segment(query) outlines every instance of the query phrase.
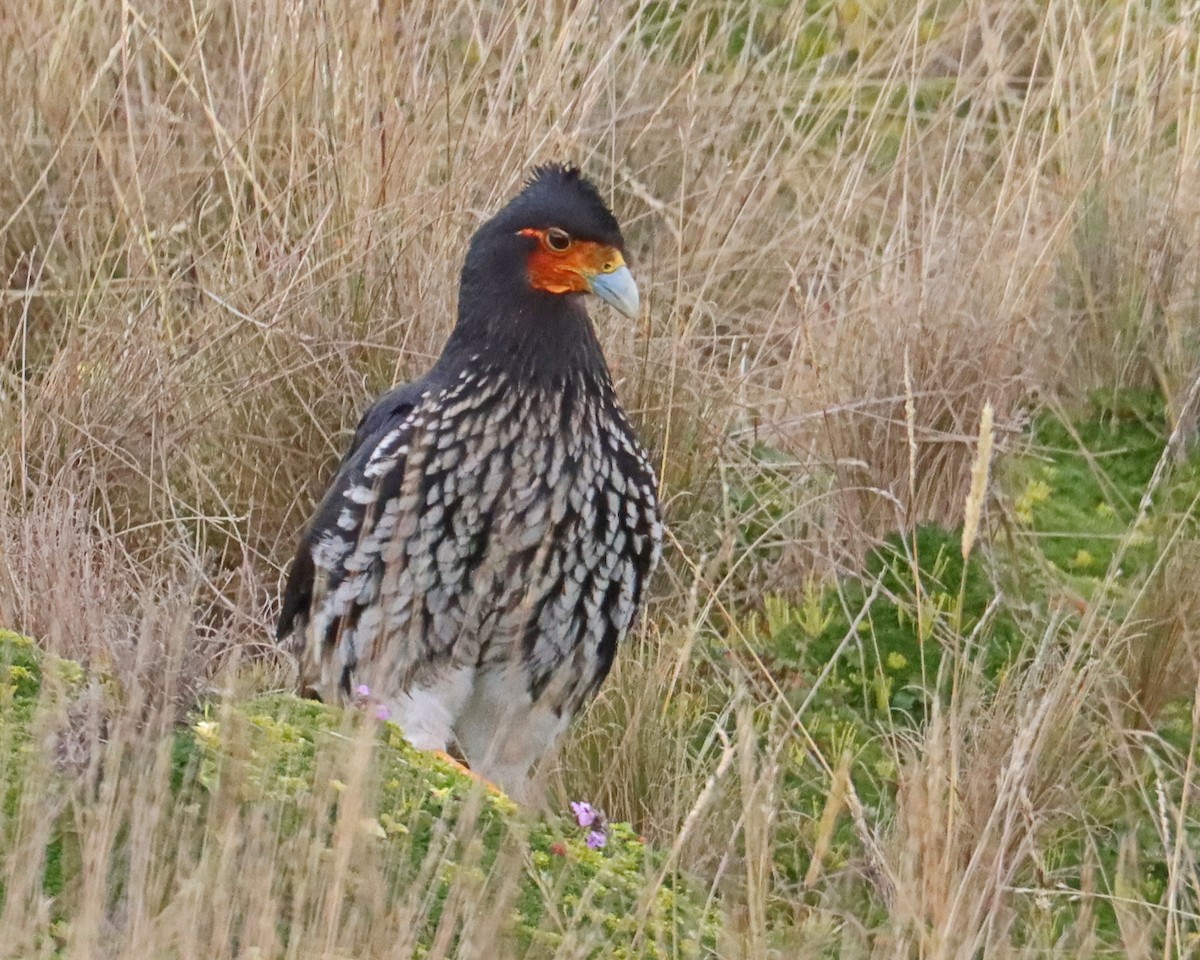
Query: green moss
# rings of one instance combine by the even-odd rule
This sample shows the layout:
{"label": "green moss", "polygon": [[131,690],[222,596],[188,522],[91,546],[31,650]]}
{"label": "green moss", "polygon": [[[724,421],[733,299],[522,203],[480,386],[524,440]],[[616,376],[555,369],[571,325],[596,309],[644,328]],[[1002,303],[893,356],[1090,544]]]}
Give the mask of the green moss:
{"label": "green moss", "polygon": [[1087,412],[1069,422],[1048,412],[1035,420],[1031,453],[1010,462],[1003,473],[1017,527],[1016,548],[1007,558],[1013,588],[1029,600],[1075,596],[1079,605],[1101,600],[1122,616],[1162,558],[1165,544],[1197,537],[1196,502],[1200,494],[1200,464],[1195,457],[1181,463],[1163,457],[1169,433],[1161,397],[1146,391],[1098,392]]}
{"label": "green moss", "polygon": [[[822,706],[843,705],[863,719],[907,724],[923,718],[931,694],[937,689],[942,658],[948,645],[959,647],[978,627],[998,593],[978,550],[965,563],[961,555],[961,533],[926,524],[911,537],[894,534],[868,556],[862,578],[833,589],[808,585],[801,603],[793,604],[775,596],[765,599],[765,624],[755,632],[761,645],[760,654],[780,677],[797,674],[801,682],[786,684],[800,696],[807,696],[807,682],[833,665],[820,693]],[[1019,631],[1011,615],[1001,607],[983,627],[976,641],[984,675],[995,679],[1020,650]]]}
{"label": "green moss", "polygon": [[[0,863],[4,852],[13,845],[22,787],[35,756],[33,726],[42,686],[44,667],[57,677],[78,676],[77,665],[68,666],[53,658],[44,657],[30,639],[7,630],[0,630]],[[48,844],[43,871],[43,884],[47,894],[54,895],[61,891],[63,885],[62,868],[63,844],[61,836],[55,835]],[[5,902],[5,889],[0,883],[0,910]]]}
{"label": "green moss", "polygon": [[[452,764],[413,749],[395,726],[284,694],[207,707],[171,737],[170,780],[176,805],[199,827],[208,808],[221,811],[223,821],[268,824],[283,851],[292,836],[330,848],[351,815],[358,843],[368,843],[373,877],[385,877],[390,903],[421,893],[418,955],[430,945],[452,891],[468,890],[481,902],[499,902],[507,919],[498,935],[527,957],[547,956],[568,942],[571,955],[638,958],[709,956],[715,951],[716,917],[685,878],[665,869],[662,856],[642,843],[628,824],[611,824],[604,849],[588,849],[585,830],[566,817],[535,818],[498,793],[485,791]],[[79,667],[42,654],[27,638],[0,632],[0,785],[5,785],[5,814],[0,820],[0,870],[13,849],[14,817],[31,760],[36,717],[45,704],[51,675],[76,685],[83,679]],[[62,829],[53,831],[43,860],[43,891],[56,900],[52,919],[70,918],[74,874],[81,866],[70,845],[76,840],[66,820]],[[123,826],[108,867],[111,896],[119,900],[125,887],[129,837]],[[281,864],[280,902],[289,903],[304,872],[302,864]],[[174,838],[196,855],[208,840],[199,832]]]}
{"label": "green moss", "polygon": [[[1101,400],[1093,414],[1070,425],[1050,414],[1040,417],[1034,427],[1035,454],[1020,465],[1016,487],[1015,509],[1018,517],[1037,536],[1039,551],[1065,574],[1102,578],[1131,525],[1165,445],[1165,423],[1161,406],[1142,394],[1126,394]],[[1122,560],[1126,570],[1142,568],[1153,560],[1155,549],[1147,529],[1136,533]]]}
{"label": "green moss", "polygon": [[[1023,635],[1011,611],[1001,602],[980,548],[965,563],[961,554],[961,532],[927,525],[911,536],[892,535],[868,556],[862,577],[830,588],[810,580],[798,601],[778,596],[765,597],[763,615],[747,627],[758,660],[765,663],[795,709],[807,705],[803,717],[807,734],[830,763],[847,756],[855,791],[871,815],[887,819],[897,776],[896,732],[923,723],[933,699],[949,700],[954,675],[943,663],[968,663],[984,688],[995,685],[1020,655]],[[786,798],[781,813],[775,864],[782,874],[798,882],[805,873],[831,787],[829,776],[809,761],[807,751],[798,748],[784,765],[783,787]],[[840,820],[823,859],[826,871],[835,871],[861,854],[860,842],[848,817]],[[883,905],[872,902],[863,908],[878,914]]]}
{"label": "green moss", "polygon": [[[584,943],[595,937],[597,947],[586,956],[698,957],[711,952],[715,943],[715,917],[706,913],[683,881],[668,872],[666,884],[655,890],[649,883],[660,872],[662,859],[639,841],[629,824],[612,824],[603,850],[588,849],[584,830],[565,818],[532,819],[502,794],[480,790],[475,782],[446,761],[412,748],[393,724],[380,724],[370,744],[370,799],[365,808],[364,826],[387,849],[394,895],[400,896],[432,859],[441,858],[430,908],[425,915],[428,939],[436,928],[446,896],[455,884],[483,882],[502,853],[525,863],[509,933],[526,956],[537,956],[541,946],[557,943],[565,929]],[[338,770],[336,755],[347,753],[347,739],[363,734],[358,724],[372,721],[289,696],[275,695],[224,708],[219,717],[202,716],[193,724],[191,741],[199,752],[188,757],[200,782],[210,791],[220,791],[222,778],[234,777],[243,802],[273,806],[282,831],[294,830],[313,797],[332,791],[330,818],[336,818],[337,794],[349,788],[329,772]],[[469,817],[470,840],[461,846],[445,838]]]}
{"label": "green moss", "polygon": [[[1115,616],[1122,616],[1160,558],[1166,538],[1194,528],[1193,504],[1200,492],[1200,470],[1194,461],[1169,465],[1140,521],[1141,503],[1162,457],[1168,433],[1161,400],[1150,393],[1122,392],[1096,395],[1091,408],[1071,422],[1046,413],[1034,420],[1031,452],[1003,465],[999,487],[1008,491],[1010,508],[996,513],[1016,517],[1016,550],[1005,537],[992,555],[980,545],[964,563],[958,531],[925,526],[910,537],[894,535],[868,557],[861,578],[830,587],[812,581],[790,596],[765,597],[762,614],[745,627],[758,661],[764,662],[796,708],[806,703],[805,728],[826,758],[850,757],[853,784],[866,805],[886,820],[896,776],[895,733],[924,721],[933,698],[947,700],[955,673],[969,668],[984,697],[1022,657],[1026,638],[1042,634],[1046,609],[1068,591],[1092,599],[1112,568],[1117,584],[1106,596]],[[802,877],[829,788],[829,778],[799,751],[784,773],[790,819],[775,861],[787,876]],[[1139,821],[1134,811],[1107,808],[1107,799],[1092,811],[1117,837]],[[858,842],[843,823],[826,858],[831,868],[854,857]],[[787,514],[789,506],[780,487],[754,490],[759,506],[771,516]],[[1083,852],[1080,839],[1063,838],[1060,854],[1077,876]],[[1179,726],[1177,750],[1185,753],[1190,721]],[[1110,877],[1116,862],[1099,864]]]}
{"label": "green moss", "polygon": [[16,813],[19,796],[19,789],[32,753],[31,722],[37,705],[42,675],[42,656],[31,640],[10,631],[0,630],[0,824],[7,824]]}

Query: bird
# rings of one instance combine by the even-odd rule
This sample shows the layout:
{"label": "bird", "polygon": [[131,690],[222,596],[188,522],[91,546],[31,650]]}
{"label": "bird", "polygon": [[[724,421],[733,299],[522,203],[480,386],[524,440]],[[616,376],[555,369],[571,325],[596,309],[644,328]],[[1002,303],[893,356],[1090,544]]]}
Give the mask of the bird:
{"label": "bird", "polygon": [[301,692],[329,703],[350,704],[364,690],[415,747],[449,755],[517,801],[533,797],[532,771],[597,693],[633,624],[662,548],[663,518],[655,469],[620,403],[585,300],[592,294],[633,322],[640,317],[640,301],[619,224],[595,186],[572,164],[537,166],[521,190],[475,232],[467,248],[459,285],[457,320],[436,362],[421,379],[387,390],[364,413],[322,500],[301,532],[282,597],[276,637],[298,660]]}

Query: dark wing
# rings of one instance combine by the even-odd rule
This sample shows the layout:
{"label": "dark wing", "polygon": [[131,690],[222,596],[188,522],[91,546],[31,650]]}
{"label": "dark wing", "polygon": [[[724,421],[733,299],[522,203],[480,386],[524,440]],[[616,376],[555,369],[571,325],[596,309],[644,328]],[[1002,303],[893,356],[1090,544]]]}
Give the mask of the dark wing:
{"label": "dark wing", "polygon": [[355,505],[346,501],[344,494],[380,440],[407,419],[429,386],[425,379],[414,383],[396,386],[378,398],[360,419],[353,438],[337,468],[329,488],[313,516],[302,531],[283,594],[281,611],[276,631],[277,639],[282,640],[309,620],[316,571],[313,554],[314,547],[323,540],[346,531],[338,527],[339,518],[347,507],[353,509]]}

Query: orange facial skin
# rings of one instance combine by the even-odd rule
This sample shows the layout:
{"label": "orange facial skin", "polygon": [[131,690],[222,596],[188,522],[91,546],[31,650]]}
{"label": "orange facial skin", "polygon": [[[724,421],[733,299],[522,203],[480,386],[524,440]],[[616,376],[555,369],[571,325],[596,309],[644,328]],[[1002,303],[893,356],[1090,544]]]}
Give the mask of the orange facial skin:
{"label": "orange facial skin", "polygon": [[528,279],[533,288],[556,294],[590,291],[590,278],[598,274],[612,272],[624,264],[622,254],[616,248],[591,241],[573,240],[567,249],[560,251],[552,248],[547,239],[548,230],[530,228],[519,231],[521,235],[536,238],[539,246],[530,255],[528,261]]}

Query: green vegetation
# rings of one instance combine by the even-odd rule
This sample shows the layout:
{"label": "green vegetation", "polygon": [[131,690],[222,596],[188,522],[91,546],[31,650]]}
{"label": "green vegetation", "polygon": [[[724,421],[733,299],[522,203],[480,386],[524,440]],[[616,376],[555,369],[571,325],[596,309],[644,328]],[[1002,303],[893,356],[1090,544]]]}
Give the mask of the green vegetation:
{"label": "green vegetation", "polygon": [[[1077,623],[1092,608],[1109,624],[1145,612],[1147,589],[1171,554],[1193,533],[1200,494],[1200,461],[1175,462],[1165,454],[1169,432],[1160,398],[1143,391],[1100,395],[1072,421],[1046,412],[1033,423],[1028,451],[1005,462],[1006,490],[998,506],[1010,524],[989,557],[961,554],[962,531],[922,525],[912,537],[893,535],[867,555],[859,578],[823,589],[810,582],[797,602],[767,595],[762,618],[749,626],[750,656],[765,665],[789,706],[801,714],[816,755],[842,758],[840,770],[823,777],[802,750],[784,765],[775,867],[798,886],[812,866],[811,850],[821,849],[829,867],[843,868],[868,856],[849,816],[835,826],[828,821],[829,803],[849,787],[878,822],[894,819],[907,742],[939,712],[955,710],[956,699],[998,704],[1046,652],[1035,633],[1047,607],[1073,596],[1064,609]],[[1100,892],[1084,913],[1100,943],[1119,943],[1123,895],[1161,902],[1169,888],[1170,858],[1200,838],[1200,820],[1185,812],[1174,848],[1130,794],[1167,791],[1178,805],[1189,788],[1189,756],[1195,757],[1193,721],[1184,690],[1140,718],[1151,727],[1130,770],[1089,752],[1072,814],[1047,829],[1034,874],[1017,880],[1030,885],[1052,881],[1062,890]],[[1079,932],[1080,900],[1057,899],[1023,917],[1022,936],[1049,941]],[[852,883],[867,915],[885,915],[870,887]],[[1155,650],[1152,629],[1134,639],[1144,655],[1169,657],[1179,651]],[[778,511],[777,488],[767,486],[769,500]],[[1051,639],[1066,642],[1065,622]],[[1009,573],[997,576],[990,568],[999,564]]]}
{"label": "green vegetation", "polygon": [[[411,749],[393,724],[377,724],[358,714],[343,716],[314,702],[276,694],[205,712],[169,738],[171,795],[192,820],[266,831],[284,849],[306,845],[316,853],[315,868],[342,854],[363,860],[385,886],[374,892],[350,890],[341,909],[368,915],[421,889],[420,923],[408,932],[417,955],[426,955],[440,938],[470,935],[473,918],[483,912],[500,926],[487,934],[509,942],[525,957],[549,956],[566,947],[581,956],[696,957],[712,955],[716,942],[715,920],[699,895],[624,823],[607,825],[604,846],[594,850],[586,841],[587,831],[568,819],[528,817],[503,795],[485,789],[445,761]],[[55,936],[69,938],[70,920],[81,908],[80,870],[93,835],[86,825],[91,816],[117,815],[95,798],[75,794],[71,813],[57,818],[40,853],[21,842],[22,803],[42,805],[46,796],[23,791],[39,738],[62,736],[63,709],[80,696],[84,676],[78,665],[42,654],[28,638],[0,632],[0,707],[0,782],[6,799],[0,833],[0,877],[43,866],[42,892],[52,898]],[[117,823],[108,869],[127,871],[138,841],[131,823]],[[277,895],[294,905],[306,896],[304,874],[284,870],[271,879]],[[233,913],[228,934],[236,942],[254,925],[249,909]],[[287,913],[276,918],[278,947],[285,950],[293,940]],[[171,836],[159,854],[170,860],[188,853],[171,845],[194,838]],[[132,893],[118,882],[113,907]],[[345,744],[355,744],[355,763],[346,763]],[[501,866],[519,869],[517,884]],[[200,862],[211,839],[201,836]],[[128,744],[142,751],[153,743]],[[57,678],[43,690],[43,677]]]}
{"label": "green vegetation", "polygon": [[[760,0],[504,4],[487,0],[195,1],[28,3],[0,29],[0,449],[0,625],[15,630],[0,642],[0,958],[263,960],[717,955],[724,960],[1188,957],[1200,943],[1197,674],[1200,669],[1200,474],[1196,374],[1200,367],[1200,9],[1172,2]],[[578,161],[614,201],[648,315],[638,324],[592,309],[620,394],[657,458],[672,539],[645,618],[596,701],[543,771],[550,812],[516,811],[356,710],[341,715],[290,698],[291,668],[268,639],[292,542],[369,396],[428,367],[452,325],[459,265],[471,231],[540,161]],[[612,820],[600,850],[566,812],[586,800]],[[989,422],[990,472],[976,458]]]}

